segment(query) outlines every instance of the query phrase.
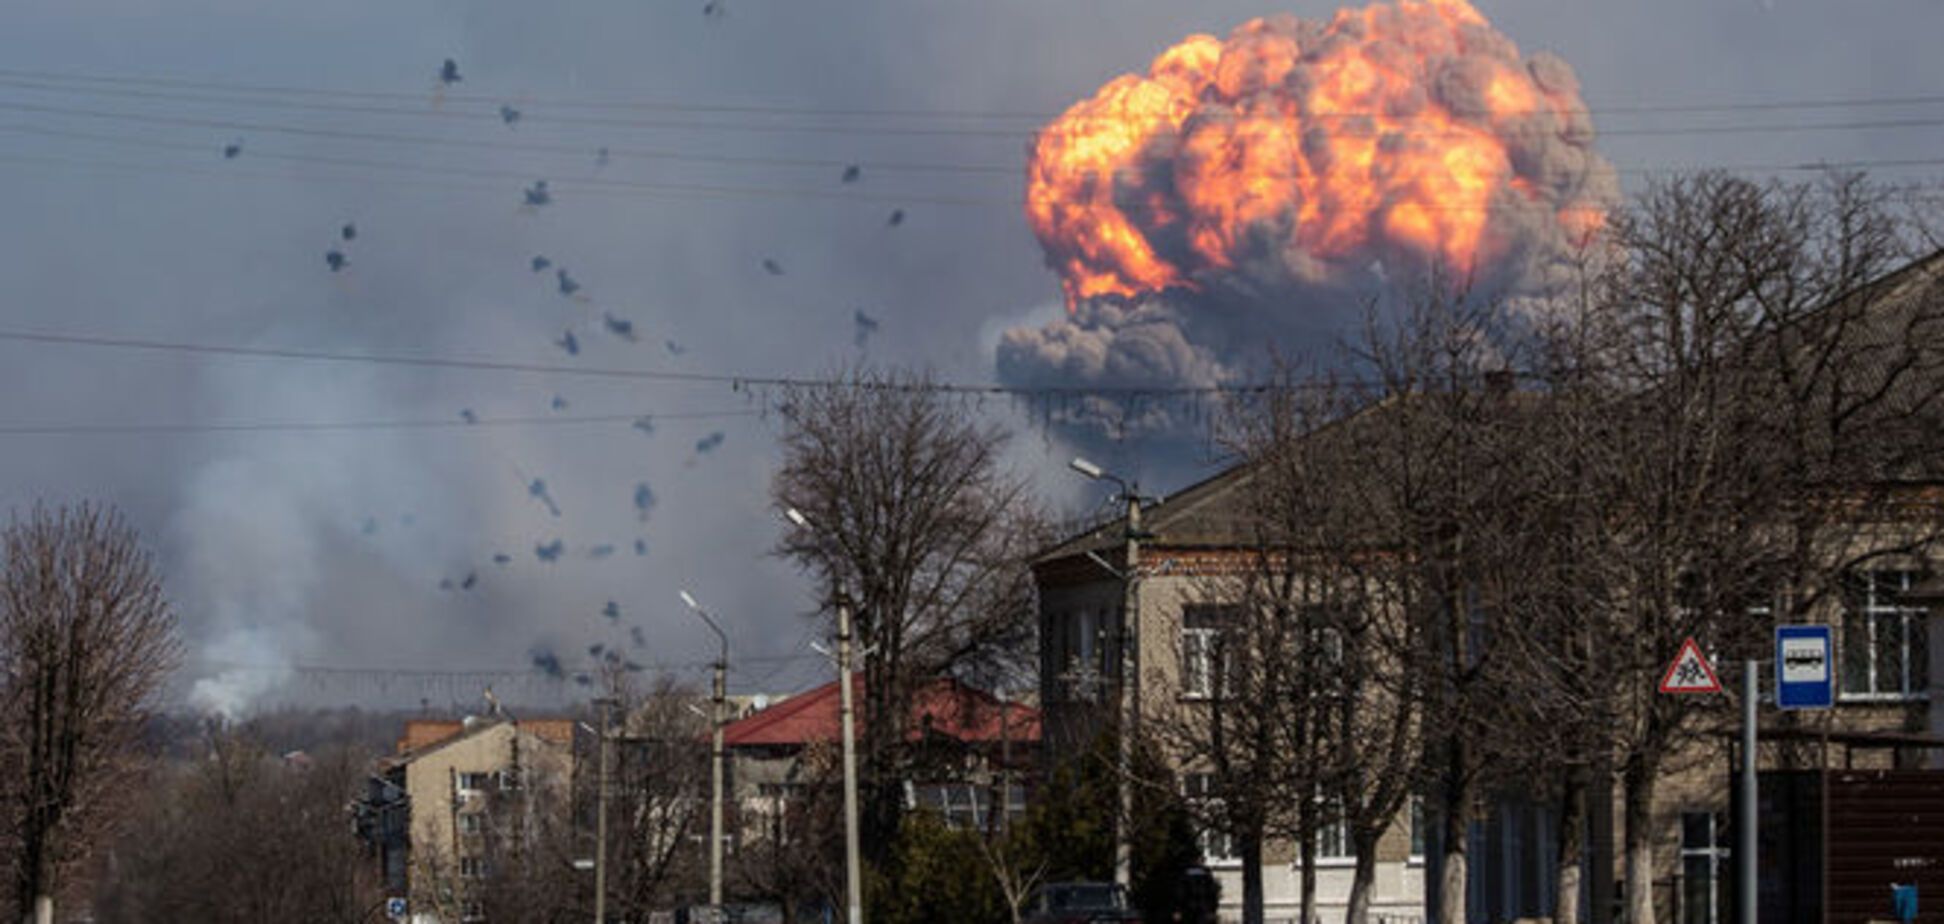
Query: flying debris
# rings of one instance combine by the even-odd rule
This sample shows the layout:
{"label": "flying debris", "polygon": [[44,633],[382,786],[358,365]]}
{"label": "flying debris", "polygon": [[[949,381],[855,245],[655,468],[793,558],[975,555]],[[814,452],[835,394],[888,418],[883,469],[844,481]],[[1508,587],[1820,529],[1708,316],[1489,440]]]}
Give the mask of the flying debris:
{"label": "flying debris", "polygon": [[646,522],[657,500],[653,491],[646,482],[640,482],[636,485],[633,497],[633,502],[641,521]]}
{"label": "flying debris", "polygon": [[565,673],[563,666],[558,656],[548,648],[537,647],[530,650],[529,656],[531,665],[549,678],[557,680],[564,679]]}
{"label": "flying debris", "polygon": [[631,426],[645,435],[652,435],[655,429],[652,416],[645,416],[638,417],[632,422]]}
{"label": "flying debris", "polygon": [[577,339],[571,330],[564,331],[562,337],[553,341],[558,346],[571,355],[578,355],[579,351],[579,345]]}
{"label": "flying debris", "polygon": [[379,524],[376,517],[366,517],[361,526],[361,533],[368,536],[376,534],[379,528]]}
{"label": "flying debris", "polygon": [[870,337],[878,331],[880,324],[878,320],[866,314],[861,309],[854,311],[855,345],[859,348],[863,348]]}
{"label": "flying debris", "polygon": [[469,408],[460,410],[459,416],[462,421],[467,424],[475,424],[479,421],[476,414],[472,409]]}
{"label": "flying debris", "polygon": [[528,487],[529,496],[542,502],[553,516],[558,517],[562,515],[560,509],[550,494],[545,481],[541,478],[534,478]]}
{"label": "flying debris", "polygon": [[552,262],[548,257],[537,255],[531,259],[530,263],[531,271],[535,273],[543,272],[552,266]]}
{"label": "flying debris", "polygon": [[851,164],[846,167],[841,178],[841,182],[848,184],[857,182],[861,177],[861,166],[856,164]]}
{"label": "flying debris", "polygon": [[605,147],[597,149],[595,161],[597,168],[603,168],[608,165],[610,158],[609,148]]}
{"label": "flying debris", "polygon": [[604,312],[603,317],[604,325],[608,331],[617,337],[630,342],[637,341],[633,321]]}
{"label": "flying debris", "polygon": [[462,81],[456,61],[448,57],[444,61],[439,73],[439,82],[444,85],[451,85]]}
{"label": "flying debris", "polygon": [[590,657],[599,658],[606,652],[606,645],[597,643],[589,646],[587,650]]}
{"label": "flying debris", "polygon": [[665,341],[665,347],[671,355],[678,356],[685,354],[688,349],[685,345],[679,343],[671,339]]}
{"label": "flying debris", "polygon": [[522,117],[521,111],[509,105],[502,104],[499,109],[499,114],[504,124],[511,126],[515,125]]}
{"label": "flying debris", "polygon": [[612,621],[617,621],[620,617],[620,610],[618,604],[612,600],[608,600],[605,604],[601,611],[601,615]]}
{"label": "flying debris", "polygon": [[478,576],[476,571],[469,571],[465,578],[460,583],[461,590],[470,590],[478,583]]}
{"label": "flying debris", "polygon": [[722,17],[726,14],[726,8],[724,4],[724,0],[708,0],[702,8],[705,18],[718,19]]}
{"label": "flying debris", "polygon": [[551,409],[557,411],[565,410],[569,407],[568,402],[563,396],[558,395],[554,395],[550,403]]}
{"label": "flying debris", "polygon": [[503,552],[501,553],[495,553],[492,557],[492,561],[497,565],[503,566],[509,564],[512,560],[511,556]]}
{"label": "flying debris", "polygon": [[903,209],[894,209],[890,214],[887,220],[887,226],[892,227],[900,226],[904,222],[906,215]]}
{"label": "flying debris", "polygon": [[637,538],[634,542],[634,548],[635,554],[639,557],[646,556],[648,549],[646,540]]}
{"label": "flying debris", "polygon": [[574,681],[577,685],[590,688],[593,684],[593,679],[586,673],[575,674]]}
{"label": "flying debris", "polygon": [[785,272],[781,265],[774,259],[766,258],[761,263],[763,269],[769,274],[773,276],[782,276]]}
{"label": "flying debris", "polygon": [[562,555],[564,551],[564,542],[558,538],[547,543],[536,545],[535,550],[536,557],[543,563],[551,563],[557,561]]}
{"label": "flying debris", "polygon": [[440,581],[439,587],[441,591],[450,591],[454,589],[453,581],[449,578],[445,578]]}
{"label": "flying debris", "polygon": [[695,444],[695,451],[699,454],[708,454],[721,446],[725,439],[725,434],[721,431],[713,431]]}
{"label": "flying debris", "polygon": [[588,550],[588,557],[592,560],[603,560],[613,555],[615,551],[615,547],[611,544],[604,543],[592,546]]}
{"label": "flying debris", "polygon": [[[621,664],[623,670],[629,673],[642,673],[646,669],[644,665],[631,660],[624,660]],[[618,655],[611,655],[611,657],[618,657]]]}
{"label": "flying debris", "polygon": [[567,297],[572,297],[582,288],[581,284],[572,278],[564,267],[556,270],[557,287],[560,294]]}
{"label": "flying debris", "polygon": [[222,149],[222,154],[225,159],[236,159],[242,152],[243,148],[243,144],[241,140],[234,140],[226,144]]}
{"label": "flying debris", "polygon": [[644,630],[639,626],[631,626],[629,630],[630,637],[632,642],[635,647],[640,648],[646,647],[646,639]]}
{"label": "flying debris", "polygon": [[348,242],[354,240],[357,236],[357,229],[354,223],[346,222],[340,230],[340,236],[342,240]]}
{"label": "flying debris", "polygon": [[551,196],[547,181],[543,179],[535,181],[533,185],[524,190],[524,197],[525,205],[536,208],[550,204]]}
{"label": "flying debris", "polygon": [[349,260],[343,252],[337,249],[330,249],[325,255],[324,259],[331,272],[335,273],[340,272],[349,265]]}

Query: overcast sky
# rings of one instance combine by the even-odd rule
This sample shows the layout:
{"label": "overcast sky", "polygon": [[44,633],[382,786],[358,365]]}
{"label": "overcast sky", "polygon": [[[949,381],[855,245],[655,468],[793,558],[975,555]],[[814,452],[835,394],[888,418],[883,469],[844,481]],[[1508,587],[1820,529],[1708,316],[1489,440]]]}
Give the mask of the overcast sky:
{"label": "overcast sky", "polygon": [[[625,0],[275,3],[238,0],[13,0],[0,38],[0,329],[207,344],[476,357],[532,363],[755,376],[823,374],[860,360],[922,366],[951,381],[992,382],[994,342],[1007,327],[1057,316],[1060,291],[1018,209],[1027,130],[1193,31],[1219,34],[1266,12],[1327,18],[1325,3],[734,0],[638,3]],[[778,531],[767,501],[775,422],[733,387],[0,342],[0,428],[485,419],[478,427],[314,432],[0,433],[0,507],[99,499],[121,506],[158,554],[191,651],[187,680],[222,677],[221,663],[250,667],[215,689],[243,698],[287,663],[432,669],[520,668],[537,648],[583,663],[591,644],[619,645],[641,663],[691,664],[711,656],[711,639],[675,598],[684,585],[719,613],[739,657],[733,688],[788,690],[828,675],[808,651],[815,588],[769,553]],[[1479,8],[1526,51],[1555,51],[1578,71],[1607,155],[1630,190],[1652,169],[1935,158],[1944,121],[1944,88],[1944,6],[1925,0],[1506,1]],[[1062,512],[1080,513],[1099,498],[1059,468],[1071,449],[1021,416],[1014,455]],[[1844,106],[1667,113],[1637,107],[1852,100]],[[494,425],[496,419],[661,414],[651,435],[620,421]],[[1157,480],[1187,479],[1194,471],[1150,471],[1138,446],[1119,446],[1106,461]],[[572,300],[529,261],[543,254],[583,287]],[[547,178],[552,202],[523,208],[523,187]],[[366,697],[415,703],[420,689],[403,682]],[[450,56],[464,79],[439,97],[438,68]],[[606,330],[603,314],[634,324],[634,343]],[[1902,166],[1882,176],[1927,181],[1935,168]],[[541,562],[535,547],[559,539],[559,561]],[[880,325],[859,347],[858,310]],[[644,519],[634,500],[644,482],[655,499]],[[572,356],[554,343],[571,329],[581,350]],[[529,489],[540,478],[559,516]]]}

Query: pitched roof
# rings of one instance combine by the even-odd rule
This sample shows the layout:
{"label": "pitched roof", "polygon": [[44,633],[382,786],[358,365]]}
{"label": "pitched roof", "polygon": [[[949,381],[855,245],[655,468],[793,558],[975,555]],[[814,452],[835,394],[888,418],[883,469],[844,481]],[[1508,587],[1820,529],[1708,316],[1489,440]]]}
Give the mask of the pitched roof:
{"label": "pitched roof", "polygon": [[[967,742],[997,742],[1004,738],[1022,743],[1040,739],[1040,711],[1020,703],[1003,702],[990,694],[946,677],[926,684],[912,697],[912,738],[920,737],[925,731]],[[816,742],[837,740],[841,732],[841,698],[838,683],[833,680],[724,727],[725,746],[796,746]],[[860,715],[864,705],[864,677],[853,675],[853,686]]]}
{"label": "pitched roof", "polygon": [[[1149,534],[1144,543],[1174,547],[1233,547],[1245,541],[1242,527],[1244,520],[1235,506],[1238,494],[1252,479],[1252,469],[1246,464],[1236,464],[1154,504],[1142,506],[1142,532]],[[1126,539],[1126,516],[1117,517],[1046,549],[1034,557],[1033,562],[1037,566],[1089,553],[1120,552]]]}
{"label": "pitched roof", "polygon": [[572,744],[575,723],[571,719],[557,718],[518,720],[486,717],[463,719],[408,719],[396,746],[396,758],[409,760],[499,724],[512,724],[517,731],[523,731],[550,743],[563,745]]}

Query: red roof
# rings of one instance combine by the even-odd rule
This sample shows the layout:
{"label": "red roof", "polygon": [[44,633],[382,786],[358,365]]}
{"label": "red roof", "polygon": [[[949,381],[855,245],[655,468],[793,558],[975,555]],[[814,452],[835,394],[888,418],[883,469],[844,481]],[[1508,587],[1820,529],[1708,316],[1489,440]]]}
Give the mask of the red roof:
{"label": "red roof", "polygon": [[[990,694],[945,677],[919,689],[912,703],[912,738],[917,738],[927,729],[965,742],[999,742],[1002,737],[1019,742],[1038,742],[1040,735],[1040,711],[1020,703],[1004,703]],[[833,680],[724,727],[725,746],[797,745],[838,739],[841,733],[841,700],[838,683]],[[864,707],[863,676],[852,677],[861,720]]]}

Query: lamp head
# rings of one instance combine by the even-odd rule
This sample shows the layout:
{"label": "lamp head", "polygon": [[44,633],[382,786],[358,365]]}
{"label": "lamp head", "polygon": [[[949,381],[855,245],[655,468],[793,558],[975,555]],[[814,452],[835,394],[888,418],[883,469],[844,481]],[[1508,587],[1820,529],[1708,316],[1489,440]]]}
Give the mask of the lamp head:
{"label": "lamp head", "polygon": [[1105,476],[1105,471],[1099,466],[1081,457],[1074,457],[1069,464],[1071,469],[1091,479],[1097,480]]}

